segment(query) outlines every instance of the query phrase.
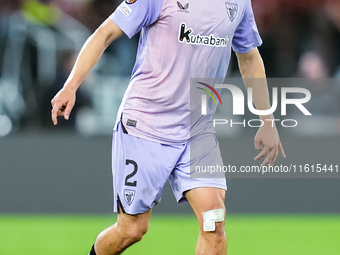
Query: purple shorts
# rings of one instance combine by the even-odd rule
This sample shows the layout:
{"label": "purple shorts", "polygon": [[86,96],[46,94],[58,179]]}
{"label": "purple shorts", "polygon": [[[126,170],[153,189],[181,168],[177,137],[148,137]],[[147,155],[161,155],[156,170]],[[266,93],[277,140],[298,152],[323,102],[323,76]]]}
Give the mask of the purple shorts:
{"label": "purple shorts", "polygon": [[166,145],[150,141],[130,135],[124,132],[120,122],[113,136],[112,161],[112,166],[114,193],[114,212],[118,211],[119,201],[121,204],[122,208],[125,213],[133,215],[146,212],[154,207],[160,201],[165,183],[169,180],[174,194],[178,202],[182,202],[186,201],[184,193],[189,190],[202,187],[212,187],[227,190],[226,181],[224,176],[207,175],[193,178],[194,165],[223,165],[217,140],[215,134],[211,133],[192,138],[189,143],[178,145]]}

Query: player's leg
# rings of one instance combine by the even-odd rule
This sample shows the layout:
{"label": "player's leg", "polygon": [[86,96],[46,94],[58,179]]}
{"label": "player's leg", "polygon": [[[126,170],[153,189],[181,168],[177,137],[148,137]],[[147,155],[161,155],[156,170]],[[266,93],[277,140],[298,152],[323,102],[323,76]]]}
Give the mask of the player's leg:
{"label": "player's leg", "polygon": [[[226,254],[227,246],[227,239],[226,237],[224,220],[225,210],[224,202],[225,196],[225,190],[217,188],[195,188],[185,193],[186,198],[190,204],[196,216],[199,223],[200,229],[196,251],[196,255],[204,254],[205,255],[215,254],[222,255]],[[215,230],[209,231],[204,230],[204,224],[208,224],[210,223],[215,224]],[[203,218],[203,213],[207,214],[211,213],[212,217],[207,217]],[[215,215],[220,214],[222,211],[222,215]],[[223,219],[220,217],[223,216]],[[204,222],[209,221],[211,222]]]}
{"label": "player's leg", "polygon": [[151,209],[160,201],[164,186],[172,170],[183,150],[184,146],[173,147],[164,145],[129,135],[124,129],[120,122],[117,129],[114,133],[113,141],[112,162],[114,194],[114,211],[119,211],[117,223],[103,231],[98,237],[94,246],[94,250],[91,254],[104,255],[119,254],[132,244],[139,241],[148,230],[151,213]]}
{"label": "player's leg", "polygon": [[147,231],[149,227],[149,223],[151,215],[151,210],[147,211],[147,212],[135,215],[130,215],[125,213],[119,212],[117,222],[100,233],[97,238],[94,247],[95,253],[93,254],[100,255],[113,255],[120,254],[127,248],[133,244],[141,240],[143,236]]}
{"label": "player's leg", "polygon": [[[214,133],[206,133],[197,136],[192,139],[185,150],[171,174],[169,180],[175,195],[178,202],[183,202],[187,200],[195,213],[200,225],[200,230],[198,242],[196,250],[196,254],[226,254],[226,236],[224,226],[225,204],[224,206],[225,193],[227,188],[224,173],[218,170],[222,168],[223,164],[220,151],[216,137]],[[204,171],[209,168],[210,172]],[[205,169],[202,171],[199,169]]]}

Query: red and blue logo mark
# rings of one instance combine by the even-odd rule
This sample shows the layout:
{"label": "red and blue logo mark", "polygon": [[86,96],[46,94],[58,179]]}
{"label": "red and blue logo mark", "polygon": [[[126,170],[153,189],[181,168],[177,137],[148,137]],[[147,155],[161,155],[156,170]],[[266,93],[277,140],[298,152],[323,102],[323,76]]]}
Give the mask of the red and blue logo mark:
{"label": "red and blue logo mark", "polygon": [[[221,105],[222,106],[223,106],[222,103],[221,99],[219,95],[215,89],[211,86],[205,83],[199,82],[197,82],[197,83],[207,87],[208,88],[216,95]],[[213,100],[216,106],[217,106],[217,100],[216,102],[215,98],[212,93],[208,90],[203,88],[197,87],[198,89],[202,90],[208,94]]]}

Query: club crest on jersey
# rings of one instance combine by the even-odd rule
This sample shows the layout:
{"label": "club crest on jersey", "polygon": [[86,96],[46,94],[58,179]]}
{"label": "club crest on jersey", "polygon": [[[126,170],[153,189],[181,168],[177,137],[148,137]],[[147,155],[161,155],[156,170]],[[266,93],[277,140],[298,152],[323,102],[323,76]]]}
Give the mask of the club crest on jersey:
{"label": "club crest on jersey", "polygon": [[189,8],[189,3],[185,4],[185,6],[184,6],[178,1],[177,0],[177,4],[179,8],[178,12],[184,12],[188,13],[187,9]]}
{"label": "club crest on jersey", "polygon": [[135,191],[133,190],[124,189],[124,196],[125,200],[129,206],[130,204],[131,206],[131,204],[133,201],[135,197]]}
{"label": "club crest on jersey", "polygon": [[216,47],[227,47],[230,39],[229,36],[227,36],[223,38],[219,37],[215,37],[215,36],[211,34],[208,36],[206,36],[198,34],[193,34],[193,29],[189,28],[186,28],[186,24],[185,23],[181,23],[180,25],[178,37],[178,41],[181,43],[185,43],[195,45],[209,46]]}
{"label": "club crest on jersey", "polygon": [[237,15],[238,11],[238,6],[237,4],[229,3],[226,2],[225,4],[226,4],[227,13],[232,23],[234,21]]}
{"label": "club crest on jersey", "polygon": [[125,0],[126,3],[129,4],[135,3],[137,0]]}

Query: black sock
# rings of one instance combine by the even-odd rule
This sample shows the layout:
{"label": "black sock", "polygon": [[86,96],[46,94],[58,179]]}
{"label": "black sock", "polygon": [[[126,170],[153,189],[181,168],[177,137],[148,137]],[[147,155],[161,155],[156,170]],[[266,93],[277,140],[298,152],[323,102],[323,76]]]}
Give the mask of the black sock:
{"label": "black sock", "polygon": [[96,255],[95,248],[94,250],[94,245],[93,245],[91,250],[89,254],[87,255]]}

